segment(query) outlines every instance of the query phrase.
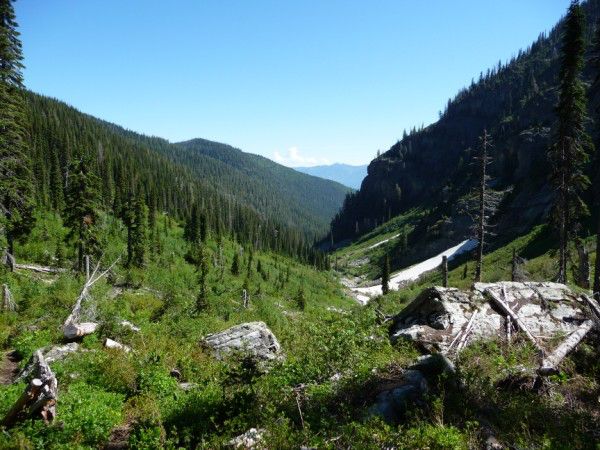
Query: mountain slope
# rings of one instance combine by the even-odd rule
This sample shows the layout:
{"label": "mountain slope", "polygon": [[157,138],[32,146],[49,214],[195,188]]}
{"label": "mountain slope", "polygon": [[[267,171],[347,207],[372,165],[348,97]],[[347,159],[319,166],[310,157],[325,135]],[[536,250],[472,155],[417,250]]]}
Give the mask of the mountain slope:
{"label": "mountain slope", "polygon": [[180,164],[184,165],[201,178],[212,177],[207,167],[219,167],[220,174],[214,181],[219,184],[221,190],[235,197],[264,214],[274,215],[285,224],[289,226],[303,224],[305,230],[317,235],[325,232],[328,222],[339,209],[346,194],[350,190],[338,183],[299,173],[294,170],[278,164],[261,156],[247,153],[228,145],[202,139],[194,139],[173,145],[169,150],[168,157]]}
{"label": "mountain slope", "polygon": [[345,164],[337,163],[330,165],[315,166],[309,167],[293,167],[297,171],[330,180],[332,180],[354,189],[360,189],[361,184],[367,173],[367,165],[361,165],[357,166]]}
{"label": "mountain slope", "polygon": [[[260,197],[265,207],[261,210],[246,203],[245,197],[229,191],[227,183],[236,182],[240,190],[252,192],[262,186],[250,178],[240,179],[235,169],[210,157],[203,157],[203,177],[167,155],[183,151],[163,139],[143,136],[85,114],[59,101],[28,92],[26,97],[30,127],[31,153],[37,202],[41,209],[64,210],[64,189],[69,180],[69,163],[83,153],[89,155],[92,161],[92,169],[98,177],[102,208],[120,217],[122,207],[132,192],[141,192],[149,206],[168,213],[179,219],[186,219],[196,203],[206,218],[210,232],[219,235],[225,233],[235,237],[240,242],[248,242],[307,259],[312,253],[308,237],[314,234],[320,225],[303,218],[312,218],[311,212],[300,208],[297,221],[284,223],[277,209],[270,204],[284,205],[289,201],[283,194],[275,192],[271,197]],[[328,220],[323,215],[321,221]]]}
{"label": "mountain slope", "polygon": [[[489,70],[450,101],[439,121],[423,129],[414,129],[369,165],[368,175],[359,191],[348,196],[341,211],[332,222],[334,242],[355,238],[415,206],[431,210],[415,228],[408,240],[412,250],[402,255],[400,265],[414,262],[416,257],[430,256],[467,237],[472,221],[469,213],[469,195],[475,184],[471,162],[484,128],[492,135],[494,144],[491,151],[493,162],[490,167],[493,188],[501,200],[495,219],[499,242],[523,233],[545,220],[552,198],[552,191],[547,182],[548,165],[546,154],[555,120],[554,106],[557,100],[557,79],[559,62],[561,22],[547,35],[542,35],[526,52],[521,52],[506,65]],[[600,1],[591,0],[583,4],[588,23],[587,34],[588,41],[593,33],[593,25],[600,16]],[[584,75],[590,81],[589,56]],[[597,101],[589,105],[590,111],[597,107]]]}
{"label": "mountain slope", "polygon": [[[339,208],[348,189],[336,183],[301,174],[261,157],[244,153],[227,145],[201,140],[189,141],[202,144],[201,149],[191,148],[187,144],[177,145],[160,138],[142,135],[82,113],[56,100],[28,93],[32,126],[31,134],[34,144],[34,164],[41,203],[51,197],[49,190],[51,170],[65,172],[71,154],[79,150],[92,151],[103,173],[104,195],[108,200],[120,180],[115,179],[117,166],[121,167],[134,177],[127,176],[127,183],[153,186],[157,183],[167,188],[152,194],[159,197],[159,206],[183,217],[189,212],[190,204],[186,198],[199,200],[207,209],[221,203],[222,223],[236,222],[231,212],[237,208],[252,210],[257,220],[270,221],[286,228],[297,230],[311,239],[324,233],[331,218]],[[56,165],[52,158],[59,159]]]}

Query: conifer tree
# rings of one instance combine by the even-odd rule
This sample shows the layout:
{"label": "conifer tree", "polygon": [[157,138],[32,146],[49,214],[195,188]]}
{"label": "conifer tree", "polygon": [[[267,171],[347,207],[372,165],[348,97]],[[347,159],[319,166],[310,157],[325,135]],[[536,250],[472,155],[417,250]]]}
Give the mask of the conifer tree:
{"label": "conifer tree", "polygon": [[247,278],[250,278],[252,274],[253,253],[253,251],[252,247],[250,247],[248,260],[247,267],[247,272],[246,274]]}
{"label": "conifer tree", "polygon": [[301,311],[304,311],[306,307],[306,298],[303,286],[300,286],[297,292],[295,297],[295,301],[298,307]]}
{"label": "conifer tree", "polygon": [[388,294],[389,290],[390,263],[389,258],[387,254],[384,258],[382,268],[382,291],[383,295],[384,295]]}
{"label": "conifer tree", "polygon": [[239,255],[237,251],[234,254],[234,256],[231,268],[231,273],[236,276],[239,275],[240,271],[239,262]]}
{"label": "conifer tree", "polygon": [[552,166],[551,179],[556,191],[551,220],[559,234],[559,261],[558,282],[567,282],[568,243],[574,233],[577,220],[588,211],[579,194],[588,186],[589,181],[584,172],[584,166],[588,158],[591,142],[585,130],[586,112],[586,98],[584,85],[580,78],[584,62],[585,43],[584,38],[584,13],[578,1],[574,0],[569,7],[565,22],[563,37],[561,63],[559,75],[560,88],[558,105],[556,109],[558,120],[554,142],[547,153]]}
{"label": "conifer tree", "polygon": [[54,211],[59,212],[63,211],[64,203],[63,182],[60,164],[56,149],[52,149],[50,157],[50,202]]}
{"label": "conifer tree", "polygon": [[22,50],[11,0],[0,0],[0,210],[6,235],[8,253],[14,253],[14,241],[28,235],[34,224],[33,212],[34,202],[31,168],[26,141],[26,120],[23,94],[22,59]]}
{"label": "conifer tree", "polygon": [[70,228],[67,239],[75,242],[77,253],[77,270],[81,272],[84,270],[84,255],[98,255],[100,248],[97,230],[98,210],[98,190],[99,181],[92,169],[89,159],[85,154],[73,159],[69,166],[69,174],[66,197],[68,206],[65,210],[65,225]]}
{"label": "conifer tree", "polygon": [[197,269],[199,276],[199,290],[198,295],[196,301],[196,311],[202,311],[206,309],[208,305],[207,286],[207,278],[209,270],[208,254],[207,255],[203,245],[199,245],[199,252],[198,265]]}
{"label": "conifer tree", "polygon": [[140,194],[132,195],[127,205],[126,219],[127,233],[127,266],[133,266],[139,268],[143,267],[145,263],[145,257],[147,245],[147,230],[148,226],[147,221],[147,208]]}
{"label": "conifer tree", "polygon": [[[593,200],[596,228],[596,256],[600,254],[600,143],[596,142],[593,163]],[[596,31],[593,43],[593,52],[591,62],[594,72],[594,80],[590,88],[589,93],[590,103],[595,104],[600,104],[600,22],[596,24]],[[597,256],[594,270],[593,281],[593,291],[595,299],[600,301],[600,258]],[[594,112],[595,118],[596,136],[600,135],[600,107],[597,107]]]}

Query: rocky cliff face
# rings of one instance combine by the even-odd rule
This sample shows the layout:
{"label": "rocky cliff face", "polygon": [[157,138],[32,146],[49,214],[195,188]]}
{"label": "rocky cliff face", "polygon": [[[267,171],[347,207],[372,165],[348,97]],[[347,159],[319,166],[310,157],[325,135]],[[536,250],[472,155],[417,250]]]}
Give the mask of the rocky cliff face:
{"label": "rocky cliff face", "polygon": [[[557,75],[559,63],[561,22],[548,36],[542,35],[526,52],[522,52],[506,65],[490,70],[449,102],[439,121],[423,129],[413,130],[371,163],[360,191],[348,196],[342,210],[332,222],[333,239],[337,242],[359,236],[397,215],[415,206],[430,208],[431,212],[417,228],[411,237],[413,248],[425,239],[430,250],[414,250],[423,258],[446,246],[448,242],[432,243],[436,239],[454,241],[468,237],[471,219],[460,206],[472,191],[476,181],[472,161],[479,148],[479,137],[486,128],[493,138],[490,187],[503,196],[495,220],[500,238],[514,237],[545,220],[553,196],[547,177],[549,166],[546,156],[555,120],[554,107],[557,100]],[[588,22],[588,38],[592,35],[593,25],[600,16],[600,1],[592,0],[584,4]],[[586,66],[585,77],[591,78],[590,69]],[[590,112],[598,106],[594,100],[590,106]],[[412,262],[407,255],[405,263]]]}

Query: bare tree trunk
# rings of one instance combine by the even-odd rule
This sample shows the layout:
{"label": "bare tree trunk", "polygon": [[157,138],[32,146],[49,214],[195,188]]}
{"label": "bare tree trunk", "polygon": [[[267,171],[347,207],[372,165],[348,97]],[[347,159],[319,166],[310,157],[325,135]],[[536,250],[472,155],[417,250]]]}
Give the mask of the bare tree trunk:
{"label": "bare tree trunk", "polygon": [[503,299],[499,297],[493,292],[489,289],[486,289],[485,291],[502,311],[503,313],[508,315],[515,323],[520,330],[524,332],[527,337],[533,344],[540,353],[543,353],[543,349],[541,348],[539,344],[531,333],[526,327],[515,312],[510,308],[506,302],[506,295],[503,288],[502,295]]}
{"label": "bare tree trunk", "polygon": [[17,421],[30,416],[35,418],[37,416],[41,417],[46,423],[52,421],[56,415],[56,400],[58,393],[58,383],[56,378],[42,354],[40,350],[37,350],[34,355],[35,366],[33,370],[33,378],[30,382],[21,396],[5,416],[0,424],[8,428],[14,425]]}
{"label": "bare tree trunk", "polygon": [[590,269],[589,256],[588,252],[583,243],[581,239],[577,239],[577,250],[579,258],[578,282],[578,286],[586,289],[590,289]]}
{"label": "bare tree trunk", "polygon": [[565,357],[568,354],[572,351],[594,326],[594,322],[591,320],[586,320],[548,356],[544,358],[538,372],[541,376],[553,374],[557,372],[557,368],[560,363]]}
{"label": "bare tree trunk", "polygon": [[447,256],[443,256],[442,259],[442,283],[443,287],[448,287],[448,260]]}
{"label": "bare tree trunk", "polygon": [[481,282],[482,273],[484,244],[486,221],[486,191],[487,169],[487,165],[489,162],[487,153],[490,142],[490,138],[485,128],[482,138],[482,153],[480,159],[479,176],[480,174],[479,187],[479,214],[477,228],[477,238],[478,242],[476,267],[475,274],[475,282]]}
{"label": "bare tree trunk", "polygon": [[86,280],[87,282],[90,278],[90,257],[89,255],[85,255],[84,257],[86,276]]}
{"label": "bare tree trunk", "polygon": [[561,145],[561,156],[560,160],[561,168],[561,179],[559,189],[559,260],[559,271],[557,279],[558,283],[567,283],[567,277],[567,210],[568,208],[566,194],[567,187],[565,178],[566,162],[564,142]]}
{"label": "bare tree trunk", "polygon": [[3,284],[2,287],[2,308],[7,311],[15,311],[17,308],[16,304],[9,289],[7,284]]}
{"label": "bare tree trunk", "polygon": [[598,214],[596,234],[596,259],[594,273],[593,291],[593,295],[596,300],[600,300],[600,256],[599,258],[600,252],[600,210]]}

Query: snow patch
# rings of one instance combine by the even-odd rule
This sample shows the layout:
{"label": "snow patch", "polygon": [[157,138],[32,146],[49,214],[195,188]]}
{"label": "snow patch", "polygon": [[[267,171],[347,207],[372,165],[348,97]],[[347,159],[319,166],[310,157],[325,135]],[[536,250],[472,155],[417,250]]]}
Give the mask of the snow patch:
{"label": "snow patch", "polygon": [[391,240],[395,239],[400,236],[400,233],[394,235],[389,238],[372,245],[367,248],[369,250],[376,248],[390,241]]}
{"label": "snow patch", "polygon": [[[477,245],[477,240],[469,239],[462,242],[433,257],[414,265],[395,274],[390,277],[389,286],[389,290],[397,290],[403,285],[408,282],[417,280],[423,273],[430,271],[438,267],[442,262],[444,256],[451,260],[460,255],[475,249]],[[356,298],[363,305],[367,303],[371,298],[382,294],[382,284],[366,287],[351,288]]]}

